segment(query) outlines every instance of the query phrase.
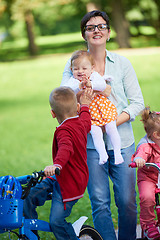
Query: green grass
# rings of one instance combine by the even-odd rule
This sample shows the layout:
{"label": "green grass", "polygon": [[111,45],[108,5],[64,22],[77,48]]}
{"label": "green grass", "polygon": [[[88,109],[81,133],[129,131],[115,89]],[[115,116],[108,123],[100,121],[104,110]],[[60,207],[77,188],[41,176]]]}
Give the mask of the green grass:
{"label": "green grass", "polygon": [[[59,34],[51,36],[40,36],[36,38],[36,43],[38,47],[38,55],[52,54],[59,53],[69,53],[79,49],[83,49],[87,47],[82,37],[80,32],[75,32],[77,33]],[[14,41],[5,41],[0,44],[0,61],[12,61],[20,59],[26,59],[30,58],[28,50],[28,42],[26,38],[22,38],[24,39],[18,39]],[[131,37],[130,40],[131,47],[136,48],[146,47],[153,46],[159,46],[159,39],[153,35],[141,35],[137,37]],[[111,34],[111,38],[109,42],[107,42],[107,48],[111,50],[118,49],[118,45],[115,40],[116,35],[113,29],[112,28]]]}
{"label": "green grass", "polygon": [[[56,120],[51,118],[48,98],[52,89],[60,85],[63,70],[66,62],[71,54],[57,54],[55,55],[28,60],[0,63],[0,135],[1,139],[0,144],[0,159],[1,163],[0,172],[0,176],[10,174],[16,176],[28,174],[35,170],[39,170],[44,169],[45,166],[52,163],[51,149],[54,130],[58,124]],[[160,54],[147,55],[145,51],[145,55],[140,55],[136,56],[126,55],[131,61],[139,79],[146,105],[149,104],[153,110],[160,111],[159,102],[159,81],[160,77],[159,64]],[[86,191],[84,198],[79,200],[78,204],[74,208],[72,214],[69,219],[72,223],[79,217],[86,214],[89,218],[86,224],[92,224],[91,210],[87,192]],[[136,145],[144,133],[142,124],[139,120],[138,116],[133,125],[136,143]],[[44,207],[38,208],[39,216],[42,219],[48,221],[49,215],[50,202],[47,202]],[[113,215],[113,219],[116,229],[117,227],[117,211],[113,199],[113,191],[111,207]],[[52,234],[46,233],[41,233],[42,239],[54,239]],[[2,234],[0,239],[6,239],[6,234]]]}

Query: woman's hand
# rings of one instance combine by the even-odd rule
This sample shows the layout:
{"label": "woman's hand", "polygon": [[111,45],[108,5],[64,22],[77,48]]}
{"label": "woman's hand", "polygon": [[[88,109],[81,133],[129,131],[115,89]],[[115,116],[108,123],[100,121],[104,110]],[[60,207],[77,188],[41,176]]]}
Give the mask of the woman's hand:
{"label": "woman's hand", "polygon": [[117,118],[116,125],[118,126],[130,120],[130,115],[128,113],[124,112],[122,112]]}
{"label": "woman's hand", "polygon": [[101,92],[103,93],[100,93],[106,97],[110,97],[109,96],[111,93],[111,86],[107,84],[105,90]]}
{"label": "woman's hand", "polygon": [[105,90],[103,91],[93,91],[97,94],[101,94],[107,98],[108,98],[111,93],[111,86],[107,84]]}

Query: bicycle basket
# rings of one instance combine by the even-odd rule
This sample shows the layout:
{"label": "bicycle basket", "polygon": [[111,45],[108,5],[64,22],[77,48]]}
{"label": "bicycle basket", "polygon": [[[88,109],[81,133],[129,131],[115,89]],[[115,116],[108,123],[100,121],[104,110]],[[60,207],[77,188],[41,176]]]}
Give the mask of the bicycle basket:
{"label": "bicycle basket", "polygon": [[6,229],[4,230],[12,230],[18,228],[22,225],[23,209],[23,200],[21,199],[0,199],[0,230]]}
{"label": "bicycle basket", "polygon": [[10,175],[6,175],[8,176],[4,176],[0,178],[0,199],[17,199],[21,198],[22,192],[22,188],[20,182],[14,177]]}
{"label": "bicycle basket", "polygon": [[15,229],[21,226],[22,222],[23,210],[23,201],[21,198],[22,192],[22,188],[18,180],[14,177],[10,175],[8,175],[0,178],[0,230],[6,229],[5,230],[5,231]]}

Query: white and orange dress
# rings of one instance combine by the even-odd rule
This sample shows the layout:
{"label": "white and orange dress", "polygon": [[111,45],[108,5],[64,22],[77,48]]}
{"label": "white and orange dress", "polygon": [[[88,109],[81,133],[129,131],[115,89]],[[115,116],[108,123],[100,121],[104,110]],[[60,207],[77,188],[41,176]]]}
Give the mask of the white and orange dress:
{"label": "white and orange dress", "polygon": [[[99,164],[103,164],[107,161],[108,157],[108,155],[105,148],[105,144],[103,140],[103,135],[101,127],[104,126],[107,134],[109,135],[112,144],[114,149],[115,163],[115,164],[119,164],[123,162],[123,158],[121,154],[121,143],[119,134],[116,125],[116,121],[118,114],[117,115],[117,110],[114,104],[107,98],[101,94],[96,94],[98,95],[95,95],[89,107],[90,112],[91,116],[91,124],[92,122],[91,130],[90,134],[91,133],[95,147],[100,157]],[[97,72],[93,72],[90,77],[91,85],[92,85],[92,89],[96,91],[101,91],[105,90],[106,86],[106,82],[111,80],[113,78],[110,76],[106,75],[102,76]],[[68,86],[72,88],[76,94],[80,91],[79,86],[79,80],[78,80],[73,77],[71,77],[68,83]]]}

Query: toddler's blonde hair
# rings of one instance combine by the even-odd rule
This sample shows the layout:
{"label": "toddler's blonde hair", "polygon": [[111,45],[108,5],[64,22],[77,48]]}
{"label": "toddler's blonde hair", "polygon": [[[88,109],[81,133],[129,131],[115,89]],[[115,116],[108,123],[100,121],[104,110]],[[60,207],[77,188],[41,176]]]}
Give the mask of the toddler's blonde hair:
{"label": "toddler's blonde hair", "polygon": [[79,50],[77,51],[76,51],[72,54],[71,59],[71,69],[73,67],[74,63],[75,60],[83,58],[87,58],[90,62],[92,66],[94,65],[94,61],[92,56],[88,51],[84,50]]}

